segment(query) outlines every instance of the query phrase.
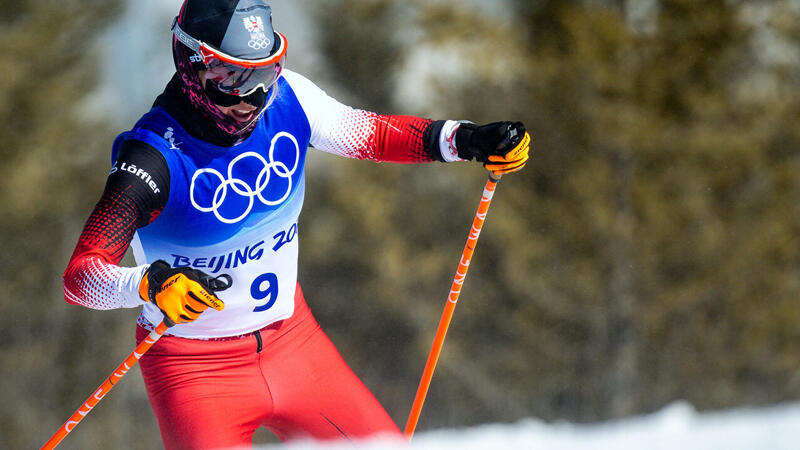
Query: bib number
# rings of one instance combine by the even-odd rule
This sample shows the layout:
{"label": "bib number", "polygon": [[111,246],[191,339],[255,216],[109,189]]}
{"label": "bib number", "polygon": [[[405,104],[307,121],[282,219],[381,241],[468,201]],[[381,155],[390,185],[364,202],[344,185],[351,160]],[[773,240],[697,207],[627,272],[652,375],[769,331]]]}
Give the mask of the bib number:
{"label": "bib number", "polygon": [[252,297],[253,298],[258,301],[267,299],[266,303],[256,307],[252,310],[255,312],[259,312],[266,311],[274,305],[278,297],[278,280],[276,274],[272,273],[265,273],[255,278],[251,286],[250,292]]}
{"label": "bib number", "polygon": [[[255,278],[251,286],[250,291],[251,297],[257,301],[266,300],[266,303],[255,307],[252,311],[257,312],[266,311],[274,305],[277,300],[279,291],[278,280],[276,273],[265,273]],[[297,235],[297,224],[295,223],[287,230],[279,232],[273,236],[275,244],[271,249],[276,252],[285,245],[293,241]]]}

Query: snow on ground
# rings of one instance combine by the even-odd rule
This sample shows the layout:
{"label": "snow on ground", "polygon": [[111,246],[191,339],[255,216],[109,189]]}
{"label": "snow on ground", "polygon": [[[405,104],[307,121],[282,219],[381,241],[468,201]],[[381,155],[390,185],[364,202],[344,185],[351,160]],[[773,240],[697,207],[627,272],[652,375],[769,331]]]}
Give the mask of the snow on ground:
{"label": "snow on ground", "polygon": [[[411,449],[440,450],[492,450],[496,449],[565,450],[778,450],[800,450],[800,403],[789,404],[760,408],[743,408],[711,413],[697,413],[691,405],[682,402],[672,404],[655,413],[606,423],[581,425],[562,422],[549,424],[531,418],[514,424],[494,424],[465,429],[438,430],[418,433],[409,447],[406,443],[379,439],[360,443],[356,448],[371,450]],[[302,442],[285,446],[262,446],[260,450],[287,448],[291,450],[312,450],[319,449],[334,450],[355,448],[349,443],[326,444]]]}

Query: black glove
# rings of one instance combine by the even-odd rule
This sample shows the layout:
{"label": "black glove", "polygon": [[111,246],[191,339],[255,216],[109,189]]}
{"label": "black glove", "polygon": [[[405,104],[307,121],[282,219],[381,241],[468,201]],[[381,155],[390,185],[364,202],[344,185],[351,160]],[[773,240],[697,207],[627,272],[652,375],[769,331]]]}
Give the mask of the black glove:
{"label": "black glove", "polygon": [[521,122],[496,122],[481,126],[472,123],[466,122],[460,124],[455,137],[456,148],[461,159],[470,160],[474,159],[482,163],[486,169],[497,175],[518,171],[524,167],[529,158],[530,136]]}
{"label": "black glove", "polygon": [[161,310],[165,317],[164,322],[169,326],[179,323],[193,322],[209,307],[220,310],[224,307],[224,303],[216,296],[216,292],[224,290],[230,287],[233,279],[226,273],[217,277],[212,277],[199,270],[186,267],[172,268],[164,260],[159,260],[150,265],[139,286],[139,293],[142,298],[155,304]]}

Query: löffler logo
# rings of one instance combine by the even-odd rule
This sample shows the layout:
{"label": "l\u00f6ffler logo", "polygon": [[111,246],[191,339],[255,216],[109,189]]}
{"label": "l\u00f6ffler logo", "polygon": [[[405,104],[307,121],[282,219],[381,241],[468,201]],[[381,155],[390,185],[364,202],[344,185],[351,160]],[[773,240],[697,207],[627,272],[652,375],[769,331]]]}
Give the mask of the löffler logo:
{"label": "l\u00f6ffler logo", "polygon": [[117,161],[111,169],[109,175],[113,174],[119,171],[130,173],[139,178],[156,194],[160,193],[160,189],[149,173],[143,169],[136,166],[137,165],[119,161]]}
{"label": "l\u00f6ffler logo", "polygon": [[[298,168],[300,152],[298,142],[294,136],[286,132],[280,132],[273,137],[268,154],[269,162],[260,154],[253,152],[247,152],[237,156],[229,163],[226,177],[213,168],[205,168],[197,170],[192,177],[190,189],[190,199],[193,207],[202,212],[213,212],[216,218],[222,222],[228,224],[236,223],[244,219],[252,210],[256,197],[263,204],[269,206],[276,206],[282,203],[288,198],[292,188],[292,176]],[[235,167],[241,160],[252,158],[258,160],[249,164],[262,164],[262,168],[255,180],[255,186],[251,186],[243,180],[233,176]],[[248,199],[248,204],[244,211],[239,216],[232,218],[224,217],[220,210],[228,195],[230,189],[235,194]],[[211,197],[211,206],[201,205],[196,197],[196,185],[199,178],[211,176],[219,180],[219,184]],[[281,138],[290,139],[294,148],[294,163],[290,169],[284,161],[276,160],[274,156],[276,143]],[[286,190],[279,199],[271,200],[262,195],[270,183],[273,174],[278,177],[286,180]]]}

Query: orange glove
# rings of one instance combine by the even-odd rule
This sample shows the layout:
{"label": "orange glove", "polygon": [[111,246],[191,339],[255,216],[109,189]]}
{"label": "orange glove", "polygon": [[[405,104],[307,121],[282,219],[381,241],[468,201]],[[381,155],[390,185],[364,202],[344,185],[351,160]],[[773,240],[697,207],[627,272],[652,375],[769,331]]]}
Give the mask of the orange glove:
{"label": "orange glove", "polygon": [[496,122],[481,126],[467,122],[460,124],[456,134],[456,147],[460,158],[468,160],[474,159],[482,163],[486,169],[498,176],[520,170],[524,167],[528,160],[531,138],[522,122]]}
{"label": "orange glove", "polygon": [[164,323],[169,326],[181,323],[187,323],[196,320],[200,314],[210,307],[218,311],[224,309],[224,304],[214,293],[229,288],[232,282],[230,275],[221,275],[216,278],[210,276],[199,270],[186,267],[172,268],[164,260],[158,260],[151,265],[139,285],[139,293],[142,298],[155,304],[165,316]]}

